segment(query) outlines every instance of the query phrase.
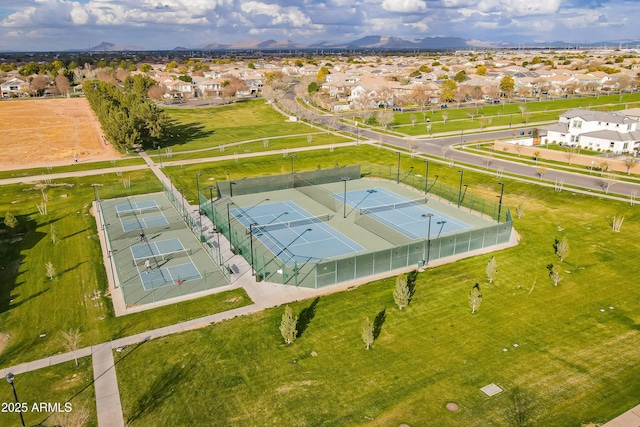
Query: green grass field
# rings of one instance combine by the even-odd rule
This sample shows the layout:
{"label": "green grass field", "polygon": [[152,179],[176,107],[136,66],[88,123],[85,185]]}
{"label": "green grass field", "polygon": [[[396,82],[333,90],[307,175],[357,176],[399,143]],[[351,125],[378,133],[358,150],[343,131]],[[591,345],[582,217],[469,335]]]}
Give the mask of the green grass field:
{"label": "green grass field", "polygon": [[[79,366],[72,361],[16,376],[14,384],[21,403],[26,404],[26,410],[23,414],[27,426],[41,425],[46,426],[64,425],[75,426],[97,426],[97,421],[91,357],[78,358]],[[13,413],[2,410],[0,414],[0,425],[7,426],[20,426],[20,417],[18,412]],[[0,388],[0,400],[3,404],[14,402],[14,398],[10,385],[5,383]],[[52,404],[50,408],[41,406],[41,404]],[[84,424],[79,422],[85,420]]]}
{"label": "green grass field", "polygon": [[303,135],[306,143],[306,134],[318,133],[318,130],[300,122],[289,122],[287,118],[278,113],[262,99],[220,107],[196,109],[166,109],[170,119],[170,123],[163,138],[158,141],[162,148],[170,147],[175,155],[182,151],[201,150],[217,150],[219,146],[244,141],[259,139],[262,145],[262,139],[284,136]]}
{"label": "green grass field", "polygon": [[[628,204],[547,189],[505,178],[505,204],[512,207],[522,204],[525,215],[515,223],[521,244],[497,253],[498,278],[488,285],[484,269],[491,254],[459,261],[420,273],[412,305],[399,312],[393,302],[394,278],[377,281],[349,291],[292,304],[296,316],[305,310],[308,324],[295,344],[284,346],[278,330],[282,307],[197,330],[148,342],[115,354],[124,415],[132,425],[238,425],[444,425],[509,425],[504,416],[509,407],[509,391],[518,385],[533,403],[532,417],[535,425],[568,426],[607,421],[639,403],[640,313],[636,307],[640,292],[634,280],[640,271],[634,256],[640,248],[634,238],[640,230],[638,209]],[[47,188],[49,215],[41,216],[35,205],[42,200],[42,189],[33,184],[3,186],[0,213],[12,212],[20,221],[15,243],[7,233],[1,235],[0,331],[8,342],[0,355],[0,366],[7,366],[64,351],[59,332],[80,327],[82,347],[251,303],[241,289],[119,318],[112,315],[94,219],[88,212],[95,193],[91,183],[103,183],[98,191],[103,198],[124,194],[121,177],[109,175],[59,181]],[[302,124],[288,124],[258,102],[217,109],[175,111],[181,140],[174,152],[202,149],[224,143],[296,133]],[[200,190],[221,180],[290,172],[291,158],[274,156],[163,168],[190,201],[195,202],[195,175],[200,172]],[[71,363],[15,377],[17,382],[34,391],[23,399],[67,399],[87,383],[72,379],[90,370],[89,358],[78,369]],[[362,163],[396,166],[396,154],[380,147],[356,146],[297,153],[295,170],[310,170]],[[496,198],[500,188],[494,176],[468,171],[463,175],[470,192],[486,198]],[[160,190],[160,185],[149,171],[129,172],[134,193]],[[366,317],[379,319],[380,333],[371,350],[364,350],[359,328]],[[458,170],[432,161],[429,175],[446,184],[458,186]],[[480,283],[485,298],[477,314],[471,315],[467,297],[473,284]],[[570,254],[561,264],[553,252],[554,239],[569,238]],[[402,156],[402,170],[423,171],[424,160]],[[549,263],[559,265],[563,280],[554,288],[546,268]],[[506,391],[490,399],[479,389],[493,381]],[[612,233],[609,223],[614,215],[626,217],[620,233]],[[49,281],[44,264],[51,260],[57,275]],[[444,408],[447,402],[457,402],[461,409],[451,413]],[[95,411],[93,396],[86,396],[86,405]],[[9,400],[10,388],[3,387],[0,396]],[[78,388],[62,393],[65,381]],[[56,229],[57,243],[51,242],[52,224]]]}
{"label": "green grass field", "polygon": [[[59,332],[79,328],[82,334],[81,347],[226,310],[251,303],[244,290],[231,291],[176,305],[118,318],[114,316],[110,298],[106,293],[106,274],[98,239],[95,219],[89,212],[90,204],[94,198],[93,183],[101,182],[100,195],[104,198],[128,194],[117,175],[107,175],[53,181],[49,186],[26,184],[4,186],[0,207],[3,216],[9,211],[18,218],[20,224],[14,233],[4,233],[0,242],[0,257],[4,260],[0,274],[2,283],[0,299],[0,332],[9,337],[7,345],[0,354],[0,366],[6,366],[64,352]],[[162,187],[149,170],[126,174],[132,181],[131,193],[159,191]],[[47,215],[40,215],[36,207],[42,200],[42,191],[48,196]],[[45,265],[51,261],[56,271],[53,281],[47,277]],[[52,242],[52,227],[55,227],[56,243]]]}
{"label": "green grass field", "polygon": [[[283,345],[278,329],[282,307],[200,330],[147,343],[117,366],[126,417],[139,425],[176,424],[204,424],[212,418],[225,425],[400,425],[508,425],[504,415],[509,407],[509,390],[518,385],[534,403],[534,425],[567,426],[606,421],[637,404],[640,384],[636,366],[640,363],[640,313],[635,302],[640,295],[634,279],[638,269],[634,257],[626,256],[639,250],[632,236],[640,231],[638,211],[628,205],[506,180],[506,204],[513,206],[523,203],[525,216],[516,222],[520,245],[497,253],[498,281],[488,285],[484,269],[491,254],[460,261],[421,273],[412,306],[400,312],[393,304],[393,279],[378,281],[354,290],[320,298],[303,336],[290,346]],[[384,323],[371,351],[366,351],[358,335],[364,317],[375,318],[384,310]],[[471,315],[466,296],[475,282],[482,286],[484,301],[477,314]],[[493,178],[465,172],[470,188],[493,192]],[[571,248],[569,257],[562,264],[554,254],[553,241],[567,235]],[[507,390],[494,398],[484,397],[479,388],[493,382]],[[559,265],[563,280],[554,288],[546,268],[550,262]],[[613,214],[626,216],[621,234],[612,232],[608,223]],[[294,314],[313,307],[311,300],[293,304]],[[447,402],[456,402],[462,410],[452,413],[444,408]],[[369,148],[374,159],[385,160],[378,150]],[[161,396],[162,404],[149,402],[148,395]],[[267,162],[263,165],[265,172],[278,165]],[[152,356],[163,351],[161,359]]]}

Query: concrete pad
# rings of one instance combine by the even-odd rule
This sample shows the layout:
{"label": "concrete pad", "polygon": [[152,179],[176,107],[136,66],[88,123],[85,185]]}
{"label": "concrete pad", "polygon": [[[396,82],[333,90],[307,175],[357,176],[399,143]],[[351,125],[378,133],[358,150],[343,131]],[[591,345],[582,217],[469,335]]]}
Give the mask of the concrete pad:
{"label": "concrete pad", "polygon": [[619,416],[603,425],[602,427],[640,427],[640,415],[636,414],[631,411],[628,411]]}
{"label": "concrete pad", "polygon": [[481,388],[481,391],[490,397],[495,395],[503,391],[501,388],[493,383],[490,384],[485,386]]}

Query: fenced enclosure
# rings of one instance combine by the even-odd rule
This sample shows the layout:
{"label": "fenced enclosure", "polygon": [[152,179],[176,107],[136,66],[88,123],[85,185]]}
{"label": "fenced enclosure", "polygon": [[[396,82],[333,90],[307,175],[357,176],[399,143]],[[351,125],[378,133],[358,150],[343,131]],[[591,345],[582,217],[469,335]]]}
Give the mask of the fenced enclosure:
{"label": "fenced enclosure", "polygon": [[[290,285],[317,288],[355,279],[359,279],[440,259],[510,242],[512,227],[512,217],[508,208],[474,195],[412,173],[399,173],[391,167],[373,165],[338,168],[221,182],[217,183],[219,196],[215,201],[200,195],[203,213],[211,219],[217,230],[228,239],[234,253],[242,255],[254,268],[256,279]],[[289,240],[276,236],[270,236],[277,244],[264,244],[264,239],[256,233],[268,233],[271,226],[254,220],[256,210],[275,203],[286,203],[290,206],[297,206],[312,215],[324,218],[322,222],[362,246],[364,250],[337,256],[327,256],[325,251],[308,255],[307,259],[291,252],[291,248],[313,232],[313,225],[306,227],[302,224],[290,233],[285,234]],[[408,208],[415,217],[423,207],[441,217],[452,218],[470,226],[463,229],[453,227],[443,231],[434,224],[434,233],[427,233],[417,234],[405,233],[385,223],[375,212],[394,213]],[[360,208],[349,199],[349,194],[370,191],[383,185],[391,193],[400,193],[397,204],[381,210]],[[291,208],[284,208],[272,214],[276,231],[286,226],[285,219]],[[383,178],[389,181],[360,179],[360,175]],[[414,188],[410,189],[397,185],[397,181]],[[348,192],[347,186],[357,190]]]}

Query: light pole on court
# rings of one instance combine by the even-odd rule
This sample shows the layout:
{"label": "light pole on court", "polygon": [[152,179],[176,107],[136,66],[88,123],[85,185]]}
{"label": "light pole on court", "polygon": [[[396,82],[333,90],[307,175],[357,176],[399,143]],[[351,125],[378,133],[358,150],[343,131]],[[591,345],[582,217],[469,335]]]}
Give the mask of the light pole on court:
{"label": "light pole on court", "polygon": [[426,255],[425,266],[427,266],[429,262],[430,256],[430,248],[431,244],[430,237],[431,222],[432,218],[434,215],[433,213],[430,213],[426,214],[422,214],[422,217],[424,217],[428,218],[428,224],[427,245],[427,253]]}
{"label": "light pole on court", "polygon": [[344,183],[344,187],[343,206],[343,218],[346,218],[347,216],[347,182],[351,179],[348,177],[342,177],[341,179]]}
{"label": "light pole on court", "polygon": [[458,172],[460,175],[459,192],[458,197],[458,201],[457,205],[459,209],[461,202],[462,189],[463,175],[464,171],[462,170],[458,170]]}
{"label": "light pole on court", "polygon": [[501,211],[503,198],[504,188],[504,182],[499,182],[497,183],[501,185],[501,190],[499,198],[498,217],[498,223],[500,223]]}
{"label": "light pole on court", "polygon": [[249,228],[250,234],[250,249],[251,255],[250,253],[251,263],[251,272],[252,276],[255,276],[254,260],[253,241],[253,227],[259,225],[256,223],[251,223]]}

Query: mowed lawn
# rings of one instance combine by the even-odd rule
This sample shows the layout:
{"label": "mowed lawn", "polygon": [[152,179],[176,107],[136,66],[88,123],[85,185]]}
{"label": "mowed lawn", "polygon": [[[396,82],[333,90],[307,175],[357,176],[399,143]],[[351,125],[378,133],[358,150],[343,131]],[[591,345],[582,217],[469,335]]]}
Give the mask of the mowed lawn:
{"label": "mowed lawn", "polygon": [[[517,247],[436,267],[420,273],[412,305],[399,312],[392,297],[394,278],[371,283],[349,291],[291,304],[295,315],[306,312],[307,325],[293,345],[284,345],[278,329],[283,306],[192,332],[152,341],[115,355],[125,417],[134,425],[236,425],[240,426],[393,425],[510,425],[505,415],[510,407],[510,391],[518,386],[532,403],[531,418],[536,426],[579,426],[589,422],[605,422],[638,404],[640,393],[640,316],[637,260],[640,213],[628,204],[548,189],[505,179],[505,203],[513,209],[522,203],[525,215],[514,223],[521,242]],[[346,158],[362,160],[368,154],[378,163],[392,163],[393,156],[375,148],[336,149]],[[464,182],[488,196],[496,193],[495,177],[466,171]],[[371,350],[365,350],[359,330],[366,317],[379,319],[380,332]],[[484,300],[478,312],[472,316],[467,297],[475,282],[480,284]],[[553,243],[567,236],[571,252],[563,263],[554,255]],[[497,280],[489,285],[484,268],[493,254],[498,264]],[[433,165],[443,181],[456,181],[457,170]],[[626,216],[621,233],[613,233],[608,223],[614,214]],[[556,288],[549,278],[547,264],[559,265],[562,279]],[[506,391],[489,399],[479,389],[493,382]],[[257,173],[260,165],[252,162],[242,166],[245,172]],[[445,409],[449,401],[461,407],[456,413]],[[264,169],[275,169],[279,162],[274,158]]]}
{"label": "mowed lawn", "polygon": [[[62,333],[78,329],[81,336],[80,347],[85,347],[113,339],[234,308],[251,303],[244,290],[235,290],[127,316],[115,318],[107,287],[107,280],[94,217],[89,210],[95,194],[92,184],[99,184],[98,191],[102,198],[160,191],[161,186],[150,171],[124,173],[122,178],[114,174],[57,180],[48,185],[41,183],[29,183],[3,186],[0,201],[1,218],[10,211],[20,222],[14,233],[4,232],[0,241],[0,343],[0,366],[6,367],[68,351],[63,344]],[[35,205],[43,203],[43,193],[48,198],[46,215],[41,215]],[[46,265],[50,261],[56,271],[52,280],[48,278]],[[126,190],[122,183],[123,177],[131,178],[131,189]],[[53,232],[56,237],[54,244],[52,237]]]}
{"label": "mowed lawn", "polygon": [[[306,142],[306,135],[317,133],[317,129],[300,122],[292,122],[286,117],[277,112],[265,100],[259,99],[227,106],[195,109],[166,109],[171,124],[167,128],[164,137],[158,141],[163,149],[169,147],[176,154],[183,151],[198,150],[218,150],[222,145],[251,140],[296,135],[304,135],[302,139]],[[228,148],[229,154],[233,154],[236,149]]]}

